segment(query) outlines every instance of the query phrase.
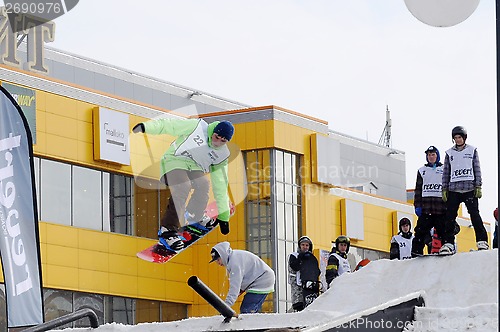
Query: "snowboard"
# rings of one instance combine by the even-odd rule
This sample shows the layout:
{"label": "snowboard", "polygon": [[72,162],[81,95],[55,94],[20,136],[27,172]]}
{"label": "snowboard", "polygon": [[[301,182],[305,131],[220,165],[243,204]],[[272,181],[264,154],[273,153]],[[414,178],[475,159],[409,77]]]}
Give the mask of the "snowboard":
{"label": "snowboard", "polygon": [[[149,262],[158,263],[165,263],[174,257],[179,253],[186,249],[213,230],[215,227],[211,228],[207,228],[198,223],[188,224],[182,227],[177,231],[184,244],[184,248],[179,251],[172,250],[158,243],[138,252],[136,255],[139,258]],[[217,218],[218,214],[217,206],[215,201],[208,204],[204,212],[205,216],[213,220]],[[233,203],[230,203],[230,216],[234,215],[235,207]]]}
{"label": "snowboard", "polygon": [[310,305],[319,295],[319,291],[317,290],[307,289],[303,289],[302,292],[303,292],[304,302],[304,308]]}
{"label": "snowboard", "polygon": [[370,260],[366,258],[364,259],[359,262],[354,270],[354,271],[358,271],[359,270],[365,266],[369,263],[370,263]]}

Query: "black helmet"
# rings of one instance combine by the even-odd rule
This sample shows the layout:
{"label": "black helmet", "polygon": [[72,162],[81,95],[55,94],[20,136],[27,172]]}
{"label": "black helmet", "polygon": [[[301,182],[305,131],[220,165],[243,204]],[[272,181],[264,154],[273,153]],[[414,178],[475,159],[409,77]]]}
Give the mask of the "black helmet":
{"label": "black helmet", "polygon": [[340,242],[341,243],[346,243],[347,245],[346,253],[350,252],[349,251],[350,245],[350,241],[349,237],[342,235],[338,237],[337,238],[335,241],[336,250],[338,250]]}
{"label": "black helmet", "polygon": [[405,225],[409,225],[411,230],[411,222],[408,218],[404,217],[400,219],[399,224],[399,231],[402,232],[402,226]]}
{"label": "black helmet", "polygon": [[431,145],[432,146],[429,146],[425,152],[426,156],[426,161],[429,162],[427,155],[427,154],[431,152],[432,153],[436,153],[437,156],[436,163],[439,163],[440,161],[440,155],[439,151],[436,147]]}
{"label": "black helmet", "polygon": [[457,126],[452,129],[452,139],[453,139],[455,135],[461,135],[464,140],[464,142],[467,138],[467,130],[462,126]]}
{"label": "black helmet", "polygon": [[306,236],[302,236],[299,240],[298,242],[299,248],[300,251],[300,244],[303,242],[308,242],[309,244],[309,251],[313,252],[313,244],[310,238]]}

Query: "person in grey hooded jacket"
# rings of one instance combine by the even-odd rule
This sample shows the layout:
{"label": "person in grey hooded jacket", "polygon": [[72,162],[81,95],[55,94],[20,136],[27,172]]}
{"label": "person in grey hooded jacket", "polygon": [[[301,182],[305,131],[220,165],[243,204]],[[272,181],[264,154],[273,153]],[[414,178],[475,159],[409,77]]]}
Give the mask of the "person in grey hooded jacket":
{"label": "person in grey hooded jacket", "polygon": [[268,294],[274,291],[275,277],[274,271],[260,258],[256,255],[248,251],[242,250],[233,250],[230,246],[230,242],[220,242],[213,247],[211,251],[212,259],[210,262],[216,261],[220,266],[226,267],[230,283],[229,290],[225,300],[226,304],[232,306],[236,301],[240,294],[246,292],[240,307],[240,313],[255,313],[259,311]]}

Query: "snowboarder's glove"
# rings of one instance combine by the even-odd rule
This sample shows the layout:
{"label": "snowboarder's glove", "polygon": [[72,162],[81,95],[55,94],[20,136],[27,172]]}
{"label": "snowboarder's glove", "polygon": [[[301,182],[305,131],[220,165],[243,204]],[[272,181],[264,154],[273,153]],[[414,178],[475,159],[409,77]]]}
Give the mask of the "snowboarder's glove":
{"label": "snowboarder's glove", "polygon": [[298,256],[299,259],[301,260],[310,256],[312,254],[308,251],[304,252],[300,252]]}
{"label": "snowboarder's glove", "polygon": [[448,191],[447,189],[443,189],[442,192],[442,198],[444,202],[447,202],[448,198]]}
{"label": "snowboarder's glove", "polygon": [[143,133],[145,132],[145,128],[143,123],[138,123],[140,124],[135,125],[132,130],[135,133]]}
{"label": "snowboarder's glove", "polygon": [[230,230],[229,229],[229,222],[216,219],[220,226],[220,230],[223,235],[227,235],[228,234]]}
{"label": "snowboarder's glove", "polygon": [[478,198],[479,200],[482,196],[482,191],[481,187],[476,187],[474,191],[474,197]]}
{"label": "snowboarder's glove", "polygon": [[415,213],[419,218],[422,214],[422,208],[420,207],[416,207],[415,209]]}

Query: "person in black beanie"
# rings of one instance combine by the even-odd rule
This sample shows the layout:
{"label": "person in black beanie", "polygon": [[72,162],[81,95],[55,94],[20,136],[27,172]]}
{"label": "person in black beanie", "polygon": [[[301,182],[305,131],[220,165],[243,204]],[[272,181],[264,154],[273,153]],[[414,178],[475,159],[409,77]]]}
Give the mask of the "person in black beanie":
{"label": "person in black beanie", "polygon": [[461,203],[464,203],[470,216],[471,221],[475,234],[477,250],[489,250],[488,235],[479,211],[479,200],[482,196],[482,175],[477,148],[466,143],[468,135],[466,129],[462,126],[457,126],[452,129],[451,135],[454,145],[446,151],[446,155],[443,165],[442,188],[442,199],[446,204],[445,233],[441,234],[443,242],[440,253],[445,254],[453,254],[456,252],[454,247],[455,237],[455,221]]}
{"label": "person in black beanie", "polygon": [[317,258],[312,254],[313,246],[311,239],[306,236],[302,236],[298,242],[298,250],[289,255],[289,282],[292,288],[292,308],[296,311],[300,311],[312,303],[319,295],[319,281],[320,271]]}
{"label": "person in black beanie", "polygon": [[[414,201],[415,213],[418,217],[415,229],[415,234],[412,242],[411,249],[412,257],[422,255],[425,245],[431,242],[436,233],[438,237],[444,233],[446,210],[446,205],[442,198],[442,185],[443,165],[440,161],[440,152],[436,147],[431,145],[425,150],[426,160],[426,164],[418,169],[414,194]],[[432,237],[430,234],[432,229],[434,229]],[[432,253],[432,249],[427,252]]]}

